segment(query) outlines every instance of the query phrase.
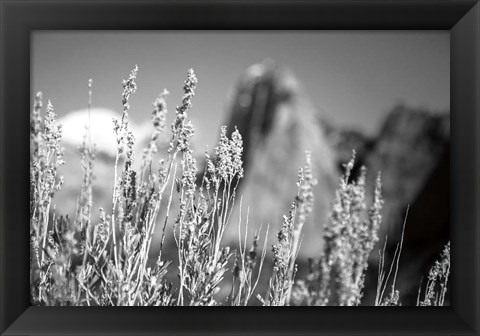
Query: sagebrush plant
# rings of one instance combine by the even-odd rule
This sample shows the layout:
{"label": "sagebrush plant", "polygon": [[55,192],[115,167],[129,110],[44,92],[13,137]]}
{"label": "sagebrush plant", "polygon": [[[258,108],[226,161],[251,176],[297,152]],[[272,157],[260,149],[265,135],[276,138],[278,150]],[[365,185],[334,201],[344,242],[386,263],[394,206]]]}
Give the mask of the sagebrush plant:
{"label": "sagebrush plant", "polygon": [[[297,279],[297,256],[301,247],[302,230],[314,206],[314,190],[316,183],[312,170],[311,153],[307,152],[305,166],[300,169],[291,207],[284,219],[272,249],[273,265],[266,293],[255,295],[266,256],[268,227],[255,232],[251,247],[246,249],[249,225],[248,210],[245,219],[241,197],[237,199],[237,188],[243,176],[243,143],[241,135],[236,128],[229,136],[226,126],[221,127],[218,144],[211,155],[205,150],[206,168],[200,173],[190,144],[196,130],[188,117],[198,81],[194,71],[190,69],[183,87],[184,94],[170,129],[170,139],[165,153],[159,153],[160,143],[166,131],[168,90],[164,90],[153,103],[151,137],[142,155],[139,171],[134,170],[134,136],[129,126],[130,96],[136,93],[138,69],[136,65],[123,84],[121,118],[113,120],[113,131],[116,137],[116,153],[113,171],[114,181],[110,208],[93,213],[93,186],[95,151],[88,126],[80,149],[82,180],[74,218],[58,215],[53,202],[55,192],[61,188],[63,180],[58,174],[59,167],[63,165],[62,130],[56,121],[53,105],[49,101],[42,121],[43,96],[39,92],[35,97],[31,118],[30,202],[31,288],[31,302],[35,305],[114,306],[227,305],[240,306],[254,304],[269,306],[302,305],[328,305],[351,306],[361,304],[369,257],[377,243],[382,210],[381,178],[378,174],[371,206],[366,207],[366,170],[363,166],[356,181],[351,178],[356,153],[346,165],[324,231],[325,248],[322,255],[310,261],[310,271],[306,279]],[[437,263],[431,269],[422,301],[419,293],[418,306],[444,305],[450,266],[449,243]],[[387,276],[381,249],[380,268],[375,305],[400,305],[399,292],[395,286],[401,249],[400,243]],[[166,229],[170,224],[173,229],[173,237],[176,244],[178,269],[178,284],[167,281],[167,272],[173,272],[170,260],[162,254]],[[235,249],[223,244],[223,234],[232,220],[233,208],[239,205],[240,209],[237,221],[239,242]],[[160,249],[155,259],[149,258],[155,230],[161,230]],[[384,297],[394,264],[396,268],[390,295]],[[88,112],[90,117],[93,81],[88,81]],[[226,297],[219,294],[222,285],[229,293]]]}
{"label": "sagebrush plant", "polygon": [[310,263],[310,273],[305,280],[299,282],[294,296],[298,303],[309,305],[326,305],[330,304],[342,306],[348,306],[359,305],[362,297],[366,271],[370,254],[378,240],[378,231],[382,218],[380,213],[382,208],[381,181],[380,175],[377,176],[373,202],[366,217],[364,213],[366,209],[365,201],[366,193],[366,168],[362,166],[357,180],[349,182],[355,161],[355,151],[352,158],[345,166],[345,173],[340,179],[339,184],[327,223],[324,226],[324,239],[326,244],[324,254],[317,260]]}

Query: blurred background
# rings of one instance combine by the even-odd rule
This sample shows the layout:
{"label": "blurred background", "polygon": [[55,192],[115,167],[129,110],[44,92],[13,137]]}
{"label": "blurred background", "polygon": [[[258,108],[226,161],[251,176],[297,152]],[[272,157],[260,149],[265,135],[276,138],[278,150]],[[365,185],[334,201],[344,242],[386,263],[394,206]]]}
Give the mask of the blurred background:
{"label": "blurred background", "polygon": [[[357,152],[357,168],[364,164],[368,168],[368,195],[372,196],[374,180],[378,171],[382,173],[385,204],[379,244],[373,252],[367,283],[365,303],[372,304],[376,282],[377,252],[388,234],[388,254],[392,254],[399,240],[406,209],[410,205],[398,281],[404,305],[414,304],[419,284],[449,238],[449,109],[450,101],[449,32],[410,31],[394,32],[360,31],[190,32],[186,31],[140,32],[35,32],[32,39],[31,96],[42,90],[45,99],[50,99],[63,126],[66,163],[61,172],[66,182],[54,200],[58,212],[73,215],[81,183],[80,157],[76,148],[80,145],[87,125],[88,79],[93,78],[91,124],[92,140],[97,146],[93,214],[101,207],[108,208],[113,184],[113,163],[115,152],[112,118],[121,112],[122,79],[126,78],[136,63],[139,68],[137,80],[138,90],[130,99],[131,126],[137,139],[137,158],[141,159],[141,148],[150,135],[152,103],[164,88],[168,89],[169,121],[173,120],[175,106],[181,103],[183,81],[189,68],[194,69],[199,81],[190,116],[195,127],[194,149],[200,163],[206,146],[215,147],[221,124],[232,130],[236,125],[244,138],[245,177],[240,187],[245,213],[247,207],[250,214],[250,238],[260,225],[270,225],[269,250],[282,223],[282,218],[294,196],[298,168],[304,164],[304,150],[311,150],[314,165],[313,172],[319,181],[315,191],[315,210],[305,230],[299,260],[299,277],[304,276],[308,257],[318,257],[322,250],[321,234],[343,164],[349,160],[353,149]],[[225,237],[225,243],[238,243],[238,232],[235,219]],[[263,277],[269,278],[268,265]]]}

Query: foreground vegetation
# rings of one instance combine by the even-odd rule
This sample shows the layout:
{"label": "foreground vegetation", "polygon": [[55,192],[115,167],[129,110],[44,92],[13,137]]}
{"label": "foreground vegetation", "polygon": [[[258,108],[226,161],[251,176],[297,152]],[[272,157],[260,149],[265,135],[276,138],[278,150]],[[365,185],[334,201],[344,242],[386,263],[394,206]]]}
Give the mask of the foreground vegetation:
{"label": "foreground vegetation", "polygon": [[[53,204],[54,193],[62,187],[63,180],[58,174],[59,167],[64,163],[61,142],[61,126],[56,123],[52,104],[48,102],[42,119],[43,100],[41,92],[36,95],[31,118],[30,204],[31,280],[31,302],[35,305],[97,305],[101,306],[236,305],[260,304],[268,306],[303,305],[330,305],[353,306],[362,304],[365,279],[370,257],[379,239],[377,233],[382,221],[381,176],[377,177],[372,204],[366,206],[366,169],[362,168],[358,178],[353,181],[351,174],[355,161],[355,154],[345,166],[324,230],[324,253],[310,261],[309,273],[305,279],[296,279],[298,254],[302,239],[302,230],[314,206],[313,188],[316,184],[308,151],[303,168],[299,169],[296,190],[292,185],[292,203],[285,216],[273,248],[273,270],[263,269],[269,243],[266,239],[268,229],[257,231],[251,244],[247,247],[248,218],[232,219],[233,207],[242,205],[237,196],[237,186],[244,173],[242,163],[243,144],[241,135],[237,130],[228,135],[226,126],[221,128],[218,144],[211,155],[205,153],[206,168],[198,181],[199,170],[190,146],[195,130],[188,116],[197,83],[193,70],[189,70],[183,89],[184,95],[181,104],[176,108],[167,153],[159,153],[160,135],[166,132],[167,90],[161,93],[153,105],[151,138],[143,153],[139,171],[134,170],[134,137],[129,126],[129,97],[136,92],[137,66],[123,83],[122,104],[124,114],[112,124],[117,143],[111,208],[101,209],[99,214],[93,214],[92,187],[95,153],[87,130],[80,150],[83,175],[74,218],[58,216]],[[419,290],[418,306],[444,305],[450,268],[449,243],[436,264],[431,268],[425,288]],[[375,306],[401,305],[396,282],[402,246],[400,241],[390,267],[385,266],[385,246],[381,251]],[[172,270],[172,261],[163,254],[166,228],[172,225],[177,254],[178,270]],[[222,239],[227,225],[237,225],[239,234],[239,242],[235,249],[223,245]],[[155,230],[161,230],[160,250],[155,260],[149,259]],[[256,292],[262,272],[270,272],[267,292]],[[167,281],[167,272],[177,272],[178,283]],[[222,286],[228,289],[228,296],[218,295]],[[89,110],[91,106],[92,85],[89,81]]]}

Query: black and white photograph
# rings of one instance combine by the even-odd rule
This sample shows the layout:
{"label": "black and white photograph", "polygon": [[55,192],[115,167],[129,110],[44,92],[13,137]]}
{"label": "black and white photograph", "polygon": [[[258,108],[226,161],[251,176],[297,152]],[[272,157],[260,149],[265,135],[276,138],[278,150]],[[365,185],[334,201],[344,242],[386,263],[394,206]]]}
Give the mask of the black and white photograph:
{"label": "black and white photograph", "polygon": [[36,31],[31,34],[30,93],[30,304],[38,306],[450,306],[452,301],[450,267],[450,32],[441,30],[243,31],[124,31],[68,30],[62,31]]}

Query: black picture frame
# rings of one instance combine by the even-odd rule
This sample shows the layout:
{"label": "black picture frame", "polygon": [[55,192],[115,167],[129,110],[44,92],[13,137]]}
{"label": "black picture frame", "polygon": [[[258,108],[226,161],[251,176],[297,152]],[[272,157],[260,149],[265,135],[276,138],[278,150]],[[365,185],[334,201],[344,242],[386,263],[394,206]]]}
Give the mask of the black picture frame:
{"label": "black picture frame", "polygon": [[[0,176],[0,334],[5,335],[221,335],[326,335],[334,334],[479,335],[480,277],[479,181],[480,163],[480,5],[477,0],[401,0],[297,1],[289,0],[255,1],[144,1],[0,0],[1,45]],[[29,307],[29,296],[28,171],[29,163],[30,61],[30,34],[35,30],[119,30],[208,29],[231,30],[313,30],[317,29],[340,30],[449,30],[451,39],[451,177],[452,306],[448,307],[411,307],[379,308],[374,307],[334,308],[290,307],[267,309],[261,307],[233,308],[107,308],[93,307],[83,308]]]}

